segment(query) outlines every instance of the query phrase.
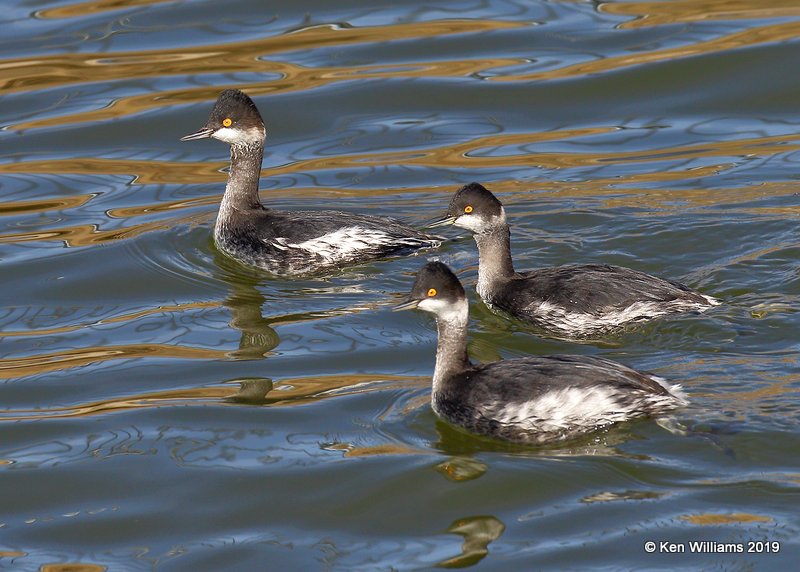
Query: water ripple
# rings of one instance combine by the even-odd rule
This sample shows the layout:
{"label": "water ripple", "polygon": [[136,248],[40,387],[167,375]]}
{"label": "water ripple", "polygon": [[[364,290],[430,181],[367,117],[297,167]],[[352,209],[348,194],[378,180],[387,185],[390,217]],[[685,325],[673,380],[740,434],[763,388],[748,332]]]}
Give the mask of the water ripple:
{"label": "water ripple", "polygon": [[[765,156],[796,151],[800,146],[796,135],[782,135],[683,145],[657,149],[614,152],[576,153],[556,153],[533,150],[530,146],[555,140],[572,139],[609,132],[611,128],[590,129],[532,133],[508,133],[471,139],[460,144],[406,151],[345,155],[298,160],[286,165],[264,168],[261,177],[273,177],[290,173],[384,167],[400,164],[411,167],[418,166],[443,168],[456,167],[475,169],[520,167],[534,165],[544,168],[573,168],[603,165],[669,161],[695,161],[700,158],[730,158],[753,156]],[[134,176],[134,184],[161,184],[213,182],[225,180],[226,176],[222,170],[226,163],[155,161],[95,158],[35,160],[0,164],[0,173],[124,174]]]}
{"label": "water ripple", "polygon": [[[485,20],[440,20],[429,22],[356,28],[331,25],[319,25],[285,34],[241,42],[198,46],[167,50],[146,50],[134,52],[61,54],[40,58],[13,58],[0,61],[0,88],[6,93],[45,89],[73,84],[83,84],[88,76],[96,83],[154,77],[154,72],[161,75],[255,72],[275,72],[275,65],[293,68],[292,64],[278,64],[261,59],[267,54],[278,54],[313,48],[327,48],[354,44],[438,37],[453,34],[469,34],[522,27],[525,23]],[[185,97],[175,93],[170,100],[170,104],[194,102],[208,99],[215,90],[208,89],[186,93]]]}
{"label": "water ripple", "polygon": [[31,376],[111,360],[128,359],[148,357],[179,359],[225,359],[228,355],[224,351],[205,348],[158,344],[129,344],[116,346],[104,346],[79,348],[46,354],[35,355],[17,358],[8,358],[0,359],[0,377],[7,379]]}
{"label": "water ripple", "polygon": [[73,3],[57,7],[38,10],[35,14],[36,17],[44,19],[64,19],[84,17],[106,12],[153,5],[158,4],[175,2],[176,0],[89,0],[91,1]]}
{"label": "water ripple", "polygon": [[[791,507],[798,490],[800,280],[797,271],[798,170],[797,75],[792,73],[800,24],[797,2],[744,0],[594,2],[494,0],[373,4],[315,2],[272,9],[252,0],[223,3],[156,0],[14,1],[4,6],[0,61],[0,260],[4,273],[0,314],[0,471],[4,481],[1,562],[22,569],[261,569],[265,561],[284,569],[412,569],[474,566],[488,569],[674,567],[674,559],[641,552],[646,539],[680,540],[696,534],[728,542],[759,538],[781,541],[782,552],[766,556],[698,555],[684,565],[696,568],[791,568],[800,525]],[[254,96],[269,126],[262,182],[264,203],[287,209],[332,208],[405,218],[415,225],[441,215],[457,187],[476,179],[500,194],[512,225],[514,259],[520,270],[573,262],[613,262],[684,281],[725,300],[711,312],[637,325],[597,344],[541,339],[471,300],[471,356],[480,363],[545,352],[603,355],[683,383],[692,403],[659,423],[645,419],[551,447],[517,447],[469,435],[438,420],[429,405],[436,333],[428,315],[388,313],[388,305],[406,293],[422,260],[434,256],[454,266],[471,293],[476,279],[476,251],[467,235],[421,257],[392,259],[309,280],[274,280],[217,253],[210,230],[227,174],[227,148],[217,143],[182,144],[177,139],[203,122],[220,89],[238,86]]]}
{"label": "water ripple", "polygon": [[619,28],[631,28],[648,27],[696,22],[735,20],[774,19],[800,16],[800,7],[792,0],[779,0],[767,3],[759,3],[748,0],[706,0],[699,2],[692,0],[673,0],[669,2],[633,2],[617,3],[607,2],[599,5],[598,9],[605,13],[617,15],[634,16],[635,19],[622,23]]}

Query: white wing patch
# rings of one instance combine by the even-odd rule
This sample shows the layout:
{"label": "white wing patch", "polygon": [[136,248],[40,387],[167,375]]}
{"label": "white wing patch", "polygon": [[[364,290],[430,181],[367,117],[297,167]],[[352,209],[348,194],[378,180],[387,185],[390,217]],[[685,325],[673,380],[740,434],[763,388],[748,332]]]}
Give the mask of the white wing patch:
{"label": "white wing patch", "polygon": [[534,400],[516,404],[497,404],[493,407],[489,407],[488,416],[495,419],[504,425],[515,425],[526,431],[545,432],[557,432],[576,427],[594,426],[624,420],[625,416],[619,409],[616,401],[608,390],[601,388],[583,389],[579,390],[566,388],[549,392]]}
{"label": "white wing patch", "polygon": [[379,248],[383,246],[407,246],[411,247],[427,245],[428,241],[410,237],[397,237],[377,229],[372,229],[358,226],[344,227],[330,233],[298,243],[291,243],[285,238],[276,238],[269,241],[271,245],[280,250],[299,249],[318,255],[330,262],[349,259],[357,252]]}
{"label": "white wing patch", "polygon": [[289,244],[285,238],[274,238],[271,243],[274,247],[280,250],[287,250],[294,245]]}
{"label": "white wing patch", "polygon": [[564,307],[547,302],[540,302],[530,306],[526,309],[541,317],[542,321],[546,323],[548,328],[573,335],[580,334],[589,334],[602,331],[609,328],[617,327],[629,322],[675,313],[693,311],[701,312],[720,302],[715,299],[707,296],[702,296],[708,300],[708,305],[686,300],[675,300],[667,302],[636,302],[624,309],[611,311],[600,315],[578,312],[570,312]]}
{"label": "white wing patch", "polygon": [[523,431],[533,433],[557,433],[586,430],[619,422],[650,412],[669,409],[686,403],[685,396],[678,386],[672,385],[669,390],[675,391],[678,395],[665,395],[643,392],[634,399],[628,398],[627,403],[623,404],[616,399],[613,391],[604,387],[584,388],[566,388],[551,391],[533,400],[516,404],[500,403],[490,404],[482,413],[488,417],[496,420],[505,425],[515,426]]}

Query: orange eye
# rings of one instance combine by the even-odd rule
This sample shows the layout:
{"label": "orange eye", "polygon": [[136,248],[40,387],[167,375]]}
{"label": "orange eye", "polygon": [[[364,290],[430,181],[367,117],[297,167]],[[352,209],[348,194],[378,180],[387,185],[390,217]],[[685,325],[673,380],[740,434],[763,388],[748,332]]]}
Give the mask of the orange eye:
{"label": "orange eye", "polygon": [[469,213],[473,212],[473,208],[471,205],[467,205],[464,209],[464,212],[467,214],[471,214]]}
{"label": "orange eye", "polygon": [[430,288],[427,293],[428,296],[431,297],[435,296],[437,294],[437,290],[434,288]]}
{"label": "orange eye", "polygon": [[225,127],[229,127],[232,125],[232,121],[230,118],[226,118],[222,121],[222,125]]}

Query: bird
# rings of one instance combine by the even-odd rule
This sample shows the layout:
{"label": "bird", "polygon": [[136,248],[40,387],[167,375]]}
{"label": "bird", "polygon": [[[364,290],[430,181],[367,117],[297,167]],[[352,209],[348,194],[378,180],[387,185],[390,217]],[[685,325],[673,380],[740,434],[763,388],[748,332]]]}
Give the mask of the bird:
{"label": "bird", "polygon": [[230,172],[214,228],[214,241],[219,250],[235,260],[278,276],[293,276],[332,272],[347,266],[439,246],[442,238],[424,233],[392,218],[335,211],[280,211],[265,207],[259,197],[258,188],[266,134],[265,124],[255,104],[250,97],[240,90],[226,89],[220,94],[204,127],[180,139],[184,142],[213,137],[230,145]]}
{"label": "bird", "polygon": [[515,272],[510,247],[510,231],[503,205],[492,193],[479,183],[474,182],[464,186],[455,193],[444,217],[428,226],[435,227],[454,225],[471,231],[478,246],[479,262],[477,292],[490,309],[500,310],[555,336],[571,339],[600,336],[631,322],[642,321],[668,314],[687,312],[701,312],[720,303],[717,299],[694,290],[676,281],[664,279],[629,268],[606,264],[574,264],[536,269],[525,272]]}
{"label": "bird", "polygon": [[438,338],[431,398],[432,408],[439,417],[472,433],[517,443],[536,445],[566,440],[633,418],[659,414],[688,403],[687,397],[679,385],[601,357],[577,355],[532,356],[478,365],[471,364],[467,352],[468,320],[468,301],[462,283],[444,263],[433,261],[424,265],[417,274],[409,298],[392,309],[397,311],[415,308],[434,314],[437,324]]}

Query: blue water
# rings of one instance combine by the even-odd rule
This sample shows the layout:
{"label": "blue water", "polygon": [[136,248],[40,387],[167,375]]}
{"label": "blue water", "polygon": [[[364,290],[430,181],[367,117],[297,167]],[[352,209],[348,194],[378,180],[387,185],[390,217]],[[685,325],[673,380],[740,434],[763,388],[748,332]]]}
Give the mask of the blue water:
{"label": "blue water", "polygon": [[[798,128],[800,10],[795,3],[753,1],[580,2],[576,1],[395,3],[120,0],[57,2],[10,0],[0,19],[0,569],[64,572],[159,570],[410,570],[472,566],[479,570],[584,569],[791,569],[800,553],[800,374]],[[210,234],[226,177],[227,147],[216,141],[181,143],[177,139],[203,125],[219,90],[236,87],[252,95],[269,126],[261,189],[264,203],[286,209],[333,208],[398,217],[419,225],[443,214],[454,190],[476,179],[494,191],[506,205],[517,269],[602,260],[677,279],[724,301],[712,311],[633,326],[600,342],[579,343],[542,338],[489,312],[473,292],[478,256],[467,236],[434,253],[382,261],[318,279],[275,280],[242,267],[216,252]],[[429,316],[388,311],[410,288],[415,271],[432,255],[456,269],[471,295],[471,354],[477,362],[551,353],[599,354],[683,384],[692,403],[675,414],[672,433],[650,419],[625,424],[559,447],[512,447],[461,433],[437,419],[428,405],[437,334]],[[691,540],[727,543],[742,553],[691,552]]]}

